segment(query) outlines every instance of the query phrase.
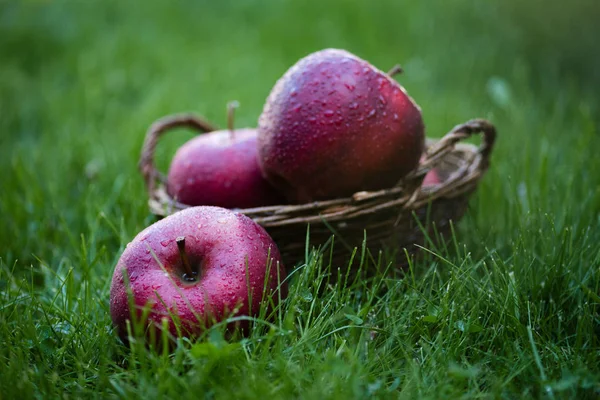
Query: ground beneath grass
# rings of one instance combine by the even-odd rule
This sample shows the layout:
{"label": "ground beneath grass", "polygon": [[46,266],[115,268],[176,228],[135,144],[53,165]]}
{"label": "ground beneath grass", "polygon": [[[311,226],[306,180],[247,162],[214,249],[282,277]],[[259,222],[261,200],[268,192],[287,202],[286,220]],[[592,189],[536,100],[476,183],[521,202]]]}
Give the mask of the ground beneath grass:
{"label": "ground beneath grass", "polygon": [[[600,8],[595,1],[581,0],[567,6],[557,1],[368,2],[364,1],[139,2],[5,1],[0,7],[0,299],[0,398],[293,398],[600,398],[600,123],[597,90],[600,85],[600,55],[597,44]],[[298,261],[290,282],[290,294],[272,327],[257,322],[250,337],[227,341],[217,328],[195,343],[181,341],[172,353],[148,351],[140,342],[124,347],[115,336],[108,313],[110,276],[124,245],[153,220],[147,208],[143,184],[136,165],[145,130],[158,116],[181,111],[194,111],[223,126],[227,101],[239,100],[236,126],[255,126],[265,98],[277,78],[300,57],[324,47],[344,47],[385,70],[400,62],[406,71],[398,79],[421,106],[429,137],[440,137],[453,126],[474,117],[488,118],[500,131],[490,168],[457,229],[455,241],[446,249],[432,248],[402,276],[378,277],[342,285],[326,285],[323,278],[331,267],[317,253]],[[192,135],[182,130],[162,141],[158,157],[164,171],[175,148]],[[354,266],[386,268],[388,259],[357,250]]]}

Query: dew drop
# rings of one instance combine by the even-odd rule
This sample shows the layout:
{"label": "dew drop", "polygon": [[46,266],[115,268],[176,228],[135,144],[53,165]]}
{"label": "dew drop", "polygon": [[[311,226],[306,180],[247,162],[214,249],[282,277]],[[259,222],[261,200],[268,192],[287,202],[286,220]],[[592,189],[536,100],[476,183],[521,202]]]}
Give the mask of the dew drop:
{"label": "dew drop", "polygon": [[172,241],[170,240],[164,240],[159,243],[164,247],[168,246],[168,244]]}
{"label": "dew drop", "polygon": [[367,118],[371,118],[374,117],[376,112],[375,109],[373,109],[368,113]]}
{"label": "dew drop", "polygon": [[329,109],[324,111],[324,116],[328,117],[332,117],[334,115],[334,111]]}

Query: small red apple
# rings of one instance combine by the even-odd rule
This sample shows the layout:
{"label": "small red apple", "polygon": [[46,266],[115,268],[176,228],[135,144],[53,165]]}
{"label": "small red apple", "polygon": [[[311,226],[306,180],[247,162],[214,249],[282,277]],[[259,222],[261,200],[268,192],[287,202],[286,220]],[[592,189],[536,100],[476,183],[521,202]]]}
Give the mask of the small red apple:
{"label": "small red apple", "polygon": [[131,317],[128,293],[129,288],[138,316],[142,316],[142,310],[147,304],[150,310],[145,326],[160,327],[164,318],[171,334],[177,337],[178,331],[171,314],[176,316],[180,323],[180,335],[197,338],[206,327],[231,315],[242,316],[257,315],[265,296],[273,294],[273,304],[287,295],[287,285],[283,282],[286,275],[277,246],[263,228],[244,215],[218,207],[203,206],[188,208],[158,221],[141,232],[127,245],[114,270],[110,293],[110,309],[112,320],[121,338],[127,340],[127,322]]}
{"label": "small red apple", "polygon": [[227,208],[250,208],[283,203],[283,198],[262,175],[257,158],[257,137],[255,129],[246,128],[233,131],[221,130],[200,135],[190,140],[178,149],[171,163],[167,181],[167,191],[170,196],[187,205],[212,205]]}
{"label": "small red apple", "polygon": [[399,84],[388,75],[367,62],[344,50],[327,49],[309,55],[296,63],[279,80],[271,91],[259,120],[258,133],[259,161],[265,177],[287,195],[289,201],[298,203],[351,195],[361,190],[376,190],[392,186],[416,166],[424,148],[424,128],[420,109]]}
{"label": "small red apple", "polygon": [[422,186],[432,186],[441,183],[441,180],[439,175],[436,169],[431,169],[425,176],[423,181]]}
{"label": "small red apple", "polygon": [[[433,168],[428,171],[423,180],[422,185],[423,187],[427,186],[431,186],[439,184],[442,181],[438,171],[436,168]],[[423,156],[419,159],[420,164],[423,160]]]}

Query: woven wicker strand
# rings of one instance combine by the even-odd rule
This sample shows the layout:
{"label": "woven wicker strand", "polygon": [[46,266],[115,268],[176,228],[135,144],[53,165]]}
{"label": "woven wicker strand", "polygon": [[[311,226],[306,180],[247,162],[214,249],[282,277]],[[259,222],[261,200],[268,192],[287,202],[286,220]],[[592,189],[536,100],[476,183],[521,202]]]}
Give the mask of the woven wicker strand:
{"label": "woven wicker strand", "polygon": [[[468,201],[490,164],[490,158],[496,135],[495,127],[484,119],[475,119],[455,127],[439,140],[427,140],[427,149],[418,167],[393,187],[377,191],[356,193],[349,197],[296,205],[282,205],[234,210],[248,216],[265,228],[277,243],[286,263],[291,266],[304,258],[306,232],[310,225],[310,237],[313,244],[325,243],[335,233],[337,242],[341,241],[343,245],[334,249],[335,257],[342,258],[349,255],[348,249],[361,245],[367,231],[367,245],[379,247],[387,245],[404,247],[411,251],[416,249],[415,244],[423,244],[426,237],[435,231],[442,236],[450,229],[450,221],[458,222],[466,210]],[[164,117],[152,124],[146,135],[139,164],[148,191],[150,211],[159,216],[166,216],[189,206],[173,199],[167,194],[165,176],[156,169],[154,162],[154,153],[159,139],[166,131],[184,126],[204,133],[217,129],[211,124],[194,115],[183,114]],[[425,187],[421,186],[424,176],[434,167],[442,179],[441,183]],[[483,134],[479,148],[470,144],[458,143],[476,134]]]}

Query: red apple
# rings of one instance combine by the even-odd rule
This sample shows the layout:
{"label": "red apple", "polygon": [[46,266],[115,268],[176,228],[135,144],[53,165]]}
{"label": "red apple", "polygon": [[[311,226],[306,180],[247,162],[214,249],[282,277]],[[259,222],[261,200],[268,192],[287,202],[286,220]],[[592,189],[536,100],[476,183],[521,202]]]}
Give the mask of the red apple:
{"label": "red apple", "polygon": [[431,169],[425,176],[423,181],[422,186],[432,186],[441,183],[441,180],[439,175],[436,169]]}
{"label": "red apple", "polygon": [[177,337],[178,331],[171,313],[180,323],[180,335],[197,338],[207,326],[230,316],[256,316],[267,295],[272,295],[276,305],[280,295],[283,299],[287,293],[287,285],[283,282],[285,273],[277,246],[263,228],[246,216],[223,208],[205,206],[189,208],[158,221],[141,232],[127,245],[114,270],[110,293],[110,309],[112,320],[123,340],[127,340],[127,322],[132,316],[128,295],[129,286],[137,315],[141,317],[143,309],[147,304],[150,310],[146,323],[147,327],[161,326],[164,318],[171,334]]}
{"label": "red apple", "polygon": [[[427,174],[425,176],[423,180],[422,185],[423,187],[427,186],[431,186],[439,184],[442,181],[439,174],[437,168],[432,168],[434,169],[429,170]],[[423,156],[419,159],[420,164],[423,160]]]}
{"label": "red apple", "polygon": [[327,48],[303,58],[288,70],[272,89],[259,120],[258,133],[259,161],[265,177],[287,195],[288,200],[299,203],[351,195],[361,190],[376,190],[392,186],[410,171],[416,167],[424,147],[424,127],[419,107],[396,81],[367,62],[346,51]]}
{"label": "red apple", "polygon": [[190,140],[178,149],[171,163],[167,181],[167,191],[170,196],[187,205],[210,205],[228,208],[250,208],[283,203],[283,197],[263,178],[257,159],[257,135],[255,129],[245,129],[216,131],[200,135]]}

